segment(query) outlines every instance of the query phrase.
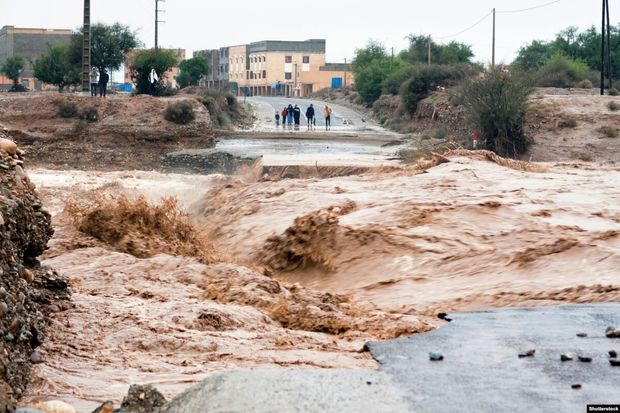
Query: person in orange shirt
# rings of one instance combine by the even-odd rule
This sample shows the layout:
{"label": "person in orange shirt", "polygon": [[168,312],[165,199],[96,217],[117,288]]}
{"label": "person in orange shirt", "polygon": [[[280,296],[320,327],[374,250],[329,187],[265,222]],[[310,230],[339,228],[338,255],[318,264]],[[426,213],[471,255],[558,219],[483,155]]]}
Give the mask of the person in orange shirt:
{"label": "person in orange shirt", "polygon": [[326,130],[330,130],[331,128],[331,117],[332,109],[328,107],[326,104],[323,110],[323,114],[325,119],[325,124]]}

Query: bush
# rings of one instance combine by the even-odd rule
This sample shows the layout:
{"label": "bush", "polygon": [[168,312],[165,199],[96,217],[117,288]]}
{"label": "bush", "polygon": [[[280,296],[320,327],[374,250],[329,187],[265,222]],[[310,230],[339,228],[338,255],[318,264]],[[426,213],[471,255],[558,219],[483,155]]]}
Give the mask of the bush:
{"label": "bush", "polygon": [[448,135],[448,131],[445,127],[441,126],[433,130],[431,134],[432,138],[437,139],[446,139],[446,138]]}
{"label": "bush", "polygon": [[608,90],[608,95],[611,96],[616,96],[620,95],[620,93],[616,88],[612,88]]}
{"label": "bush", "polygon": [[578,83],[587,79],[590,73],[590,70],[586,63],[578,60],[574,60],[560,54],[555,54],[542,66],[538,72],[536,85],[543,87],[549,87],[568,88],[573,87]]}
{"label": "bush", "polygon": [[531,142],[525,135],[523,127],[529,96],[532,91],[531,86],[523,78],[497,70],[487,74],[484,79],[474,80],[465,85],[463,92],[463,100],[467,116],[471,123],[480,133],[485,149],[492,151],[501,156],[516,158],[527,150]]}
{"label": "bush", "polygon": [[222,126],[226,127],[230,126],[232,122],[230,117],[227,112],[220,112],[217,116],[218,122],[220,126]]}
{"label": "bush", "polygon": [[60,117],[67,118],[73,118],[77,117],[78,113],[78,109],[76,104],[74,102],[66,101],[61,101],[58,106],[58,112],[57,112]]}
{"label": "bush", "polygon": [[180,101],[171,103],[166,107],[164,115],[166,120],[178,124],[187,124],[195,120],[195,114],[193,110],[193,107],[191,102],[187,100]]}
{"label": "bush", "polygon": [[99,119],[99,114],[97,108],[93,106],[88,107],[84,108],[80,114],[80,119],[84,120],[88,122],[97,122]]}
{"label": "bush", "polygon": [[608,138],[617,138],[618,136],[618,131],[615,127],[611,126],[604,126],[600,128],[599,127],[598,131]]}
{"label": "bush", "polygon": [[427,97],[439,86],[450,86],[474,74],[475,71],[472,65],[425,65],[421,66],[416,66],[410,73],[411,77],[401,86],[400,93],[403,106],[409,114],[415,113],[419,102]]}
{"label": "bush", "polygon": [[[129,63],[132,79],[136,87],[137,94],[146,94],[150,92],[150,86],[148,80],[149,74],[153,68],[162,79],[164,73],[176,65],[178,61],[177,57],[174,51],[160,48],[160,49],[141,50],[134,53]],[[167,95],[168,89],[160,78],[154,93],[157,97]]]}
{"label": "bush", "polygon": [[609,110],[613,111],[617,111],[620,110],[620,105],[618,102],[614,101],[610,101],[607,106]]}
{"label": "bush", "polygon": [[575,86],[576,88],[585,89],[591,89],[595,86],[593,86],[593,82],[589,79],[584,79],[584,80],[577,82]]}
{"label": "bush", "polygon": [[577,126],[577,122],[576,119],[571,117],[572,118],[567,118],[563,119],[558,122],[558,127],[563,128],[574,128]]}
{"label": "bush", "polygon": [[74,125],[73,130],[73,132],[77,134],[81,134],[87,131],[89,125],[87,121],[83,119],[79,119]]}

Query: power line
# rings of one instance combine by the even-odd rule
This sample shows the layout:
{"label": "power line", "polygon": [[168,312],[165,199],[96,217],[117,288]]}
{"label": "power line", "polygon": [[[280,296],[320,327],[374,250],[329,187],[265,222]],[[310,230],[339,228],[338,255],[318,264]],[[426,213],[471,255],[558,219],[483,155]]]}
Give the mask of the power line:
{"label": "power line", "polygon": [[488,18],[493,12],[491,11],[475,23],[467,28],[457,33],[451,35],[439,37],[436,38],[436,40],[441,40],[449,38],[456,37],[474,28],[480,24]]}
{"label": "power line", "polygon": [[497,11],[498,14],[503,14],[518,13],[539,9],[559,2],[563,0],[556,0],[528,8],[512,10],[501,11]]}

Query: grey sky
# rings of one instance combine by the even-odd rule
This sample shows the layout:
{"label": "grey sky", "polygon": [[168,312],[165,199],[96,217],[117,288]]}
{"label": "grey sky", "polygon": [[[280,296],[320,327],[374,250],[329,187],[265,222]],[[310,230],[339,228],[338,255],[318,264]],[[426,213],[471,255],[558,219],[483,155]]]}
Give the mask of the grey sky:
{"label": "grey sky", "polygon": [[[245,43],[267,39],[300,40],[311,38],[327,38],[327,57],[329,61],[337,62],[353,56],[355,48],[363,46],[369,39],[377,40],[396,50],[406,47],[405,35],[410,34],[432,34],[437,38],[457,33],[473,24],[495,7],[499,10],[522,9],[546,3],[552,0],[457,0],[409,1],[383,0],[378,1],[350,0],[262,0],[258,1],[236,0],[167,0],[163,5],[166,23],[160,26],[160,46],[187,48],[190,57],[193,50]],[[550,39],[559,31],[572,24],[583,29],[593,24],[600,25],[600,2],[592,0],[562,0],[558,3],[528,12],[497,15],[497,61],[510,62],[521,45],[534,39]],[[82,0],[0,0],[0,25],[12,25],[19,27],[74,28],[81,26]],[[139,36],[148,47],[153,45],[154,0],[91,0],[93,21],[109,23],[119,21],[139,30]],[[491,54],[491,17],[479,25],[454,39],[472,45],[478,61],[489,61]],[[615,3],[611,2],[611,16],[616,17]]]}

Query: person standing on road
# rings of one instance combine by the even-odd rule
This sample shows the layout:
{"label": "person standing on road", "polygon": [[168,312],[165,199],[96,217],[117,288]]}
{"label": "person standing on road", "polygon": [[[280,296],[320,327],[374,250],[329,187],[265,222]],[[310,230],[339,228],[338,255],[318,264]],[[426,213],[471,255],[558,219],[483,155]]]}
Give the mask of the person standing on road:
{"label": "person standing on road", "polygon": [[276,127],[279,127],[280,119],[280,114],[276,111],[275,115]]}
{"label": "person standing on road", "polygon": [[296,129],[299,129],[300,123],[301,110],[298,106],[297,104],[296,104],[293,110],[295,126]]}
{"label": "person standing on road", "polygon": [[331,129],[331,117],[332,109],[327,105],[326,104],[323,110],[323,113],[325,120],[326,131]]}
{"label": "person standing on road", "polygon": [[109,81],[109,76],[106,70],[104,69],[103,69],[100,74],[99,79],[98,86],[99,84],[99,96],[102,97],[106,97],[107,87],[107,85]]}
{"label": "person standing on road", "polygon": [[290,104],[289,103],[287,110],[287,123],[289,127],[291,127],[293,122],[293,112],[294,110],[292,105]]}
{"label": "person standing on road", "polygon": [[155,95],[156,87],[159,80],[158,76],[154,68],[152,68],[151,73],[150,71],[148,79],[149,85],[149,94],[151,95]]}
{"label": "person standing on road", "polygon": [[91,94],[92,98],[97,96],[97,85],[99,81],[99,73],[97,68],[92,66],[89,77],[90,78]]}
{"label": "person standing on road", "polygon": [[285,127],[288,113],[288,109],[285,107],[284,107],[281,113],[282,117],[282,124],[283,128]]}
{"label": "person standing on road", "polygon": [[315,114],[315,110],[312,103],[308,108],[307,108],[305,116],[306,116],[308,125],[308,130],[312,129],[314,122]]}

